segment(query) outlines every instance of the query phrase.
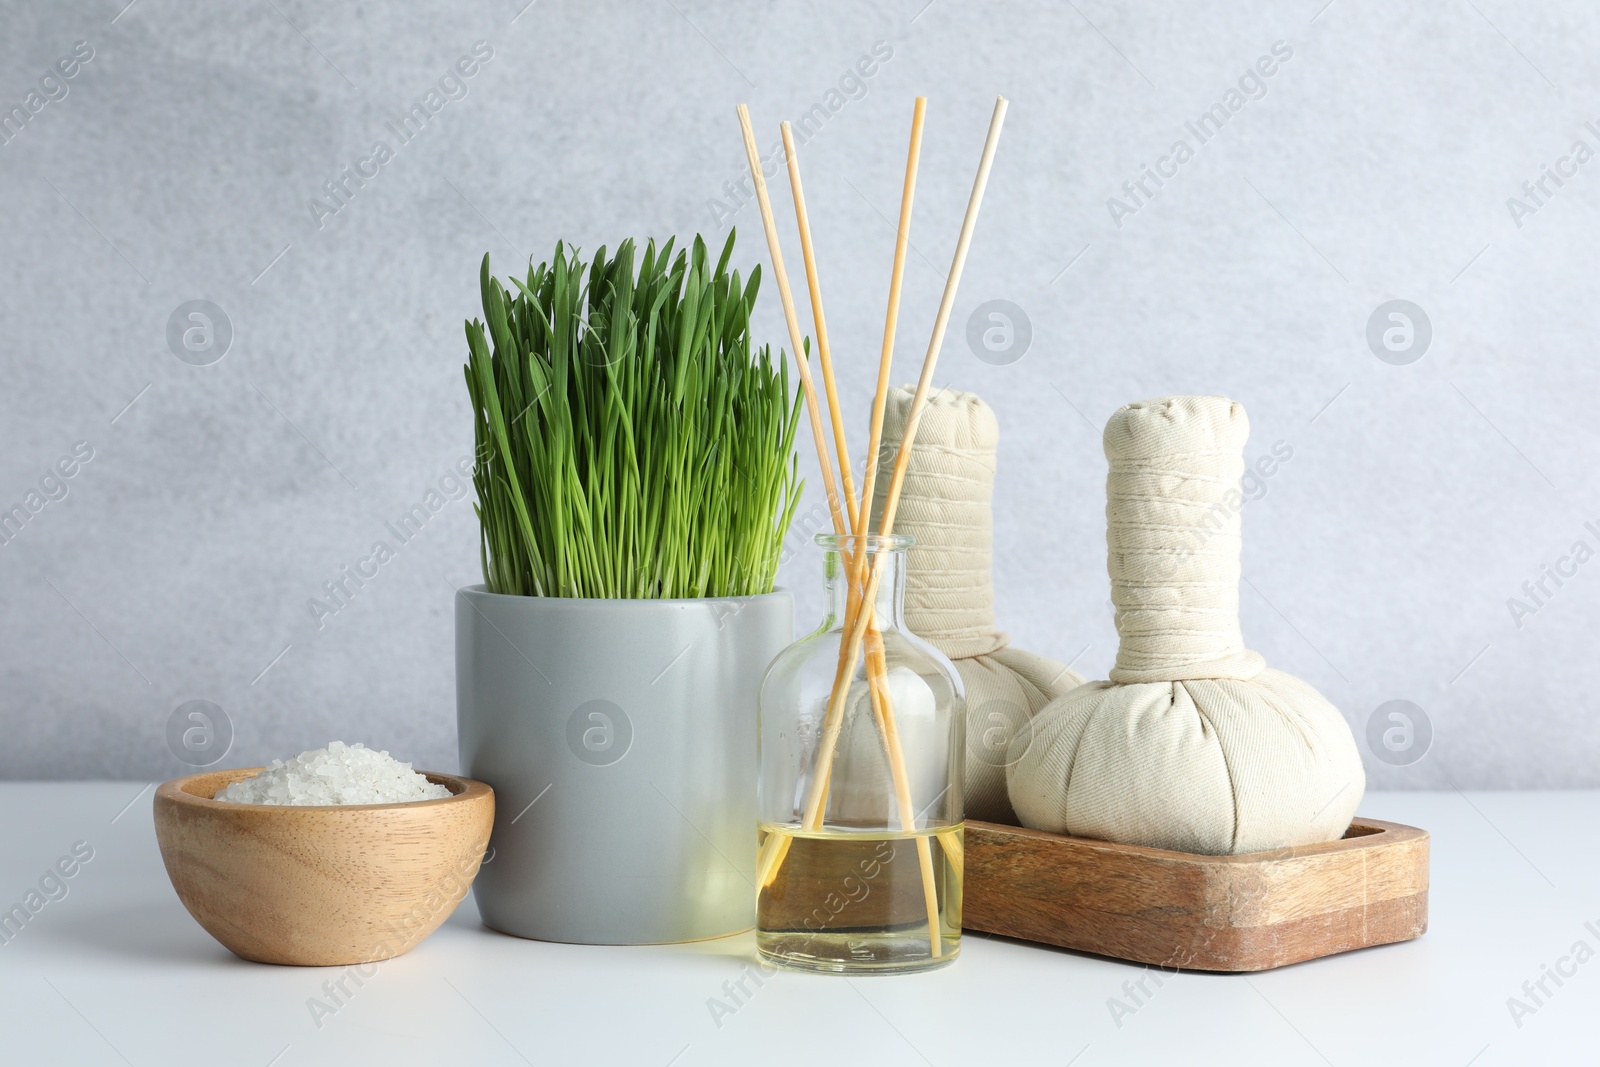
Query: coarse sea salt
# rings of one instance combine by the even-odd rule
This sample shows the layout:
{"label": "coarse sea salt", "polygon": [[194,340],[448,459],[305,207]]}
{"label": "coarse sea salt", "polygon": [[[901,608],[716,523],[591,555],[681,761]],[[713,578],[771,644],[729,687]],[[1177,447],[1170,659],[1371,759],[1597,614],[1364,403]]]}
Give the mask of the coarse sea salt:
{"label": "coarse sea salt", "polygon": [[276,760],[256,776],[232,783],[215,795],[216,800],[236,803],[309,806],[397,803],[447,798],[453,795],[449,789],[412,770],[411,764],[393,759],[387,751],[372,751],[360,743],[350,745],[334,740],[325,748],[304,752],[288,761]]}

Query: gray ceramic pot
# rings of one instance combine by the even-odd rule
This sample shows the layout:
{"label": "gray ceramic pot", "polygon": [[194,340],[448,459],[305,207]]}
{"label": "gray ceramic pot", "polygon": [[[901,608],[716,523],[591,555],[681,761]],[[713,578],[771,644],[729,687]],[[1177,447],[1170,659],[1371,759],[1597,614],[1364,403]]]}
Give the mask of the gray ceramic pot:
{"label": "gray ceramic pot", "polygon": [[456,596],[458,723],[462,771],[493,786],[497,794],[491,858],[480,870],[473,891],[485,924],[508,934],[553,941],[600,944],[636,944],[696,940],[739,932],[753,926],[756,831],[756,724],[759,687],[768,663],[793,641],[793,602],[788,592],[721,600],[589,600],[498,595],[474,585]]}

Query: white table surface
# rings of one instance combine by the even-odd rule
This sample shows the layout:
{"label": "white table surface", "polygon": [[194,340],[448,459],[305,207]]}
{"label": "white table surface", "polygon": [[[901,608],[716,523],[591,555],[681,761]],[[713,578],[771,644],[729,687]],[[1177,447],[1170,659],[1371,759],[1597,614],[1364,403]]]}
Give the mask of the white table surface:
{"label": "white table surface", "polygon": [[[1600,792],[1369,794],[1362,814],[1423,827],[1432,832],[1431,930],[1420,939],[1251,975],[1168,974],[1134,1012],[1115,1019],[1109,1004],[1143,967],[969,933],[955,965],[923,976],[853,979],[779,973],[718,1021],[709,1006],[754,958],[750,935],[685,946],[626,948],[566,946],[505,937],[482,928],[470,898],[439,931],[406,956],[387,962],[318,1027],[307,1003],[341,970],[274,967],[242,962],[215,943],[185,912],[167,881],[153,837],[150,786],[120,783],[0,783],[0,905],[8,909],[81,840],[94,856],[0,953],[0,1065],[193,1063],[253,1067],[323,1064],[759,1064],[1073,1064],[1078,1067],[1128,1063],[1489,1065],[1600,1063]],[[1562,963],[1569,976],[1517,1023],[1506,1005],[1581,941],[1596,958]]]}

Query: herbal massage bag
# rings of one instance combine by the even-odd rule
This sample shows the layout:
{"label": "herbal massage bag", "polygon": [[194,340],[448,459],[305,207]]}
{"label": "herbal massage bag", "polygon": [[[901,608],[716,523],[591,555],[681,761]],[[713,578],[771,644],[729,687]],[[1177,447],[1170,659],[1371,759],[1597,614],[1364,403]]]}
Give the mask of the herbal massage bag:
{"label": "herbal massage bag", "polygon": [[[992,501],[999,430],[994,412],[975,394],[945,391],[931,395],[919,423],[900,500],[895,531],[916,538],[908,553],[904,614],[908,629],[952,659],[966,689],[967,749],[965,768],[965,812],[969,818],[1014,825],[1018,822],[1007,795],[1005,768],[1012,739],[1027,732],[1034,714],[1051,700],[1083,683],[1082,677],[1055,660],[1010,647],[1008,635],[996,629],[991,569]],[[890,392],[885,415],[874,514],[881,514],[887,477],[900,447],[914,391],[903,386]]]}
{"label": "herbal massage bag", "polygon": [[1033,734],[1013,743],[1009,796],[1024,825],[1047,831],[1201,854],[1235,854],[1340,839],[1365,791],[1364,769],[1351,732],[1341,713],[1306,682],[1267,667],[1260,655],[1244,646],[1238,618],[1241,536],[1239,488],[1248,423],[1243,406],[1221,397],[1170,397],[1124,406],[1106,425],[1108,560],[1120,647],[1109,681],[1089,683],[1056,700],[1035,718]]}

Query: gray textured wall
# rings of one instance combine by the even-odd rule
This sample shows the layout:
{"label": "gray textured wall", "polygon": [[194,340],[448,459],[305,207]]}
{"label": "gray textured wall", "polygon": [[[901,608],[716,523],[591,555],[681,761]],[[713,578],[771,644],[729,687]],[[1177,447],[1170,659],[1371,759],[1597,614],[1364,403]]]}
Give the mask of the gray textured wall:
{"label": "gray textured wall", "polygon": [[[39,507],[0,549],[0,776],[168,776],[184,770],[165,740],[173,709],[197,698],[223,707],[236,730],[228,763],[256,762],[341,738],[378,744],[428,767],[454,766],[452,588],[477,580],[475,518],[450,475],[471,449],[459,323],[475,312],[477,260],[487,248],[503,270],[565,237],[589,248],[630,235],[725,231],[744,164],[733,105],[749,101],[766,145],[780,121],[822,104],[827,119],[802,152],[850,424],[864,431],[912,96],[931,97],[897,378],[915,376],[994,94],[1014,101],[939,379],[981,393],[1001,415],[997,578],[1003,621],[1020,642],[1102,674],[1115,654],[1104,565],[1102,422],[1121,402],[1171,392],[1222,392],[1245,402],[1254,423],[1250,457],[1292,448],[1246,509],[1244,630],[1273,665],[1303,675],[1342,707],[1360,735],[1385,701],[1412,700],[1433,729],[1431,747],[1368,760],[1374,787],[1597,785],[1600,738],[1593,678],[1600,563],[1561,562],[1578,540],[1600,550],[1594,335],[1600,132],[1600,33],[1586,4],[1291,2],[742,4],[689,0],[613,3],[187,4],[166,0],[52,4],[0,1],[0,109],[30,116],[1,150],[0,504]],[[443,505],[345,609],[317,621],[307,602],[433,489]],[[965,340],[968,318],[987,300],[1012,301],[1031,321],[1032,345],[1013,363],[980,360]],[[166,334],[174,312],[191,300],[213,301],[231,323],[231,347],[179,360]],[[388,128],[479,43],[493,51],[409,144]],[[1425,311],[1432,340],[1393,354],[1366,336],[1375,310],[1399,298]],[[381,140],[393,155],[335,214],[310,204]],[[802,548],[784,571],[810,621],[818,561]],[[734,212],[746,265],[766,258],[753,205]],[[44,79],[80,40],[94,53],[69,79]],[[1204,143],[1186,125],[1217,103],[1228,122]],[[1239,81],[1281,41],[1271,77]],[[1175,175],[1132,196],[1146,164]],[[770,286],[761,328],[784,340]],[[858,81],[850,73],[875,48],[889,56]],[[1573,576],[1528,594],[1549,565]],[[1194,157],[1161,163],[1181,139]]]}

